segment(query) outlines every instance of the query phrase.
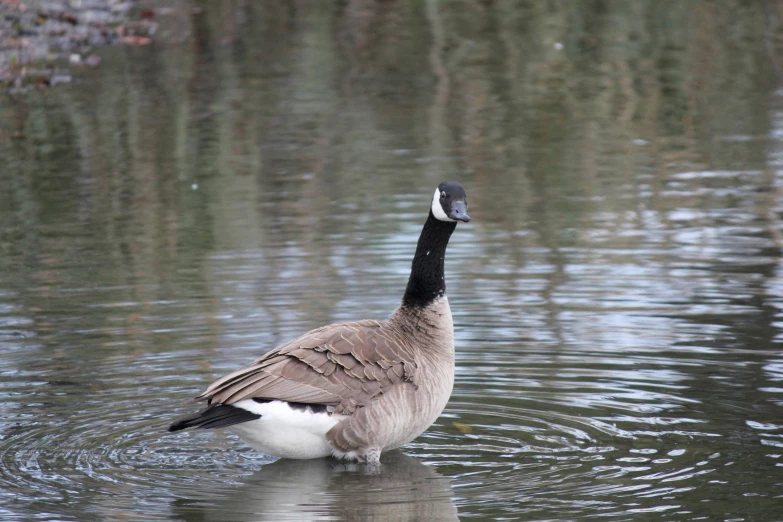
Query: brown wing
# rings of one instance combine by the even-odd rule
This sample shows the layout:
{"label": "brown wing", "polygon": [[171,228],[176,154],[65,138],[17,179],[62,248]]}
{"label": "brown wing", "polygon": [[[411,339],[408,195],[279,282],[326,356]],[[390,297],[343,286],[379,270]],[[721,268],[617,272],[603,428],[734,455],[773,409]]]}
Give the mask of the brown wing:
{"label": "brown wing", "polygon": [[218,380],[194,400],[206,400],[210,403],[231,404],[247,398],[263,398],[334,406],[335,413],[352,414],[356,408],[367,404],[393,386],[406,381],[414,381],[416,370],[412,347],[406,337],[394,330],[386,322],[367,320],[358,322],[335,324],[319,328],[275,349],[248,365]]}

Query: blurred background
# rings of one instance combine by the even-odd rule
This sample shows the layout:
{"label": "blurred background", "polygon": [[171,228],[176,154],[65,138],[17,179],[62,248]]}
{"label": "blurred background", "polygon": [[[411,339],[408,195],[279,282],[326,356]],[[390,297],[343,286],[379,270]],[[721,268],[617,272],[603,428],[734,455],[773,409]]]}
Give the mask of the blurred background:
{"label": "blurred background", "polygon": [[[0,517],[5,519],[368,520],[538,519],[771,520],[779,517],[783,482],[783,276],[780,264],[783,170],[783,3],[771,0],[616,1],[390,0],[302,1],[141,1],[130,5],[97,1],[66,4],[75,26],[107,24],[95,39],[59,45],[71,57],[67,82],[9,83],[0,96]],[[328,322],[386,316],[398,305],[434,186],[449,178],[466,185],[472,221],[453,235],[445,265],[458,346],[455,393],[438,423],[374,473],[327,461],[293,463],[254,453],[232,436],[205,432],[166,434],[170,420],[191,410],[180,404],[219,377],[300,333]],[[19,27],[0,33],[8,50],[25,45]],[[18,15],[20,2],[2,1],[6,18]],[[64,9],[61,4],[28,2],[30,9]],[[86,17],[89,9],[113,13],[111,18]]]}

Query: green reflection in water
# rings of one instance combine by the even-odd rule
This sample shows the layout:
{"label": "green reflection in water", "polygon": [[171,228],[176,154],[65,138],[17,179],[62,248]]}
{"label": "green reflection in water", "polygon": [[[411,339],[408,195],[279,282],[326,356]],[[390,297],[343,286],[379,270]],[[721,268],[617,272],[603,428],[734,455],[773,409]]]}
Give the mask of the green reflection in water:
{"label": "green reflection in water", "polygon": [[[217,376],[309,328],[332,321],[386,315],[398,302],[429,194],[441,179],[459,179],[468,187],[473,223],[455,236],[446,265],[458,339],[458,374],[453,400],[439,424],[407,449],[422,465],[403,460],[372,480],[346,469],[318,468],[310,492],[324,502],[302,502],[294,512],[345,518],[346,502],[355,501],[357,517],[370,516],[369,503],[399,503],[410,518],[434,508],[484,517],[579,519],[590,515],[768,518],[779,500],[781,371],[778,193],[780,11],[777,3],[713,2],[252,2],[180,3],[155,17],[160,26],[153,47],[102,49],[103,63],[71,85],[0,100],[0,233],[1,497],[9,501],[0,514],[13,519],[44,511],[65,517],[140,515],[144,518],[211,516],[234,497],[250,497],[258,514],[271,501],[253,488],[267,472],[295,478],[302,469],[246,452],[234,439],[204,434],[176,439],[162,435],[178,404]],[[409,477],[432,478],[439,505],[399,485]],[[381,499],[368,493],[374,484],[393,484],[394,495]],[[337,488],[344,480],[357,492]]]}

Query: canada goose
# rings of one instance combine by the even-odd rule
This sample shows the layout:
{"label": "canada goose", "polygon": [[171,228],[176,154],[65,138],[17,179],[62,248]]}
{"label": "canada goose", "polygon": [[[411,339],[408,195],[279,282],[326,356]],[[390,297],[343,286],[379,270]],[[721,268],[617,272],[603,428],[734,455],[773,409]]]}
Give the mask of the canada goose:
{"label": "canada goose", "polygon": [[438,417],[448,401],[454,383],[454,341],[452,317],[445,292],[444,261],[446,247],[458,221],[468,222],[466,192],[458,182],[442,182],[435,191],[413,260],[409,280],[400,306],[385,320],[366,320],[322,326],[278,347],[246,366],[217,380],[191,402],[207,401],[207,409],[172,423],[168,430],[172,432],[192,427],[209,428],[228,428],[253,447],[265,453],[286,458],[305,459],[333,456],[378,464],[382,452],[404,445],[423,433]]}

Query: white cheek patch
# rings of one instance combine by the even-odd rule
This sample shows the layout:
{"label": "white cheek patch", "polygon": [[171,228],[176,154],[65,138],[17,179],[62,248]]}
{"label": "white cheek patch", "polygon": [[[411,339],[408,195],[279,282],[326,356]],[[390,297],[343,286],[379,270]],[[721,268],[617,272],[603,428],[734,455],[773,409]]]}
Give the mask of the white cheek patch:
{"label": "white cheek patch", "polygon": [[440,191],[436,188],[433,198],[431,206],[431,210],[434,217],[441,221],[450,222],[455,222],[456,220],[449,217],[447,215],[444,211],[440,203]]}

